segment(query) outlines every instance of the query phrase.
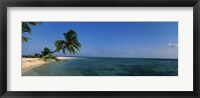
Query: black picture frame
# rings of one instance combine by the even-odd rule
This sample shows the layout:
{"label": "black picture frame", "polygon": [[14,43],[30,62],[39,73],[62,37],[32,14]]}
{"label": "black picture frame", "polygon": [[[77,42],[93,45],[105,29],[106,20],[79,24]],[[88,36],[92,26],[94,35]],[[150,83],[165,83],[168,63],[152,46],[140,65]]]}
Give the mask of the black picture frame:
{"label": "black picture frame", "polygon": [[[199,92],[200,81],[199,83],[200,76],[200,64],[199,56],[200,38],[200,0],[4,0],[0,1],[0,37],[0,96],[3,98],[36,98],[34,97],[41,98],[198,98],[200,97]],[[193,7],[193,43],[194,56],[193,71],[193,80],[194,78],[193,86],[194,90],[192,91],[107,91],[65,91],[67,92],[45,91],[41,92],[37,91],[36,92],[30,91],[7,91],[7,35],[7,7]]]}

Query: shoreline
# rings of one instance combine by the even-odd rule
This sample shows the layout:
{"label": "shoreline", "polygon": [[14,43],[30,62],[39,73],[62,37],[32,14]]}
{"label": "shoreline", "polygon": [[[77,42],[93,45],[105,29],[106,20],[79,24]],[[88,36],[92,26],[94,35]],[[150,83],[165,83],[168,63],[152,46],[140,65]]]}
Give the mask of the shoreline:
{"label": "shoreline", "polygon": [[45,60],[41,58],[26,58],[22,57],[22,61],[20,62],[22,62],[21,66],[22,64],[22,69],[28,68],[32,68],[40,66],[44,64],[53,63],[54,62],[66,60],[73,59],[76,57],[57,57],[58,60],[50,59],[48,59],[45,63]]}
{"label": "shoreline", "polygon": [[22,58],[22,69],[30,67],[35,67],[45,64],[55,62],[55,61],[56,60],[50,59],[45,62],[45,60],[40,58]]}

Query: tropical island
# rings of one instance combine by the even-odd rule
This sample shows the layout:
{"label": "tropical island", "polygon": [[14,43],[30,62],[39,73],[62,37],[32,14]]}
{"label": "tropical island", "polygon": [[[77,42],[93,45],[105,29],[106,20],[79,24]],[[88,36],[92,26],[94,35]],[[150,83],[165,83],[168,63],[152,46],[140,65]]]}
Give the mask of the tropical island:
{"label": "tropical island", "polygon": [[[56,52],[62,51],[63,54],[66,54],[66,51],[70,53],[71,54],[78,54],[78,52],[80,52],[81,45],[78,39],[76,32],[74,30],[70,30],[65,33],[63,33],[65,40],[55,40],[54,44],[56,48],[57,49],[53,51],[47,47],[45,47],[41,53],[36,53],[33,55],[22,55],[22,68],[32,67],[30,68],[36,67],[41,65],[58,61],[70,59],[70,57],[57,57],[52,55]],[[32,34],[32,30],[31,30],[30,26],[36,26],[42,24],[41,22],[23,22],[22,25],[22,34],[26,33]],[[22,43],[27,42],[30,40],[32,39],[25,36],[22,36]]]}
{"label": "tropical island", "polygon": [[178,76],[178,22],[22,22],[22,44],[22,76]]}

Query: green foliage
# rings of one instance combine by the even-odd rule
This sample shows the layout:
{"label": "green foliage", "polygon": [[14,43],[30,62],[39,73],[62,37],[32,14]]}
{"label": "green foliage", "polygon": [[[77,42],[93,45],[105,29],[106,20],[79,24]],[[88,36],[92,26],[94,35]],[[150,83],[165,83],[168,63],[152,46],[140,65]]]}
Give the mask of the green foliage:
{"label": "green foliage", "polygon": [[64,48],[65,42],[64,40],[56,40],[54,43],[56,47],[56,52],[58,52],[62,49]]}
{"label": "green foliage", "polygon": [[43,57],[42,56],[41,54],[37,53],[36,54],[35,52],[34,57],[39,58]]}
{"label": "green foliage", "polygon": [[43,50],[44,51],[41,51],[42,56],[45,56],[51,53],[52,53],[51,49],[47,48],[46,46]]}
{"label": "green foliage", "polygon": [[[41,52],[41,54],[38,53],[34,54],[34,57],[42,58],[46,60],[45,61],[48,59],[53,59],[57,60],[56,56],[51,55],[56,52],[59,52],[61,50],[65,55],[66,51],[70,53],[71,54],[78,54],[79,51],[80,53],[81,46],[80,41],[79,43],[78,38],[76,32],[72,30],[67,31],[69,32],[63,33],[63,37],[64,35],[65,40],[56,40],[54,43],[56,47],[56,49],[57,50],[53,51],[50,49],[46,47]],[[23,32],[27,32],[31,34],[32,34],[31,30],[29,26],[30,25],[36,26],[37,25],[41,23],[35,22],[23,22],[22,25],[22,32],[25,33]],[[25,42],[29,42],[27,41],[31,39],[24,36],[22,36],[22,41]]]}
{"label": "green foliage", "polygon": [[[26,32],[30,34],[32,34],[32,32],[30,26],[36,26],[42,23],[40,22],[22,22],[22,34],[24,34]],[[28,40],[32,40],[30,38],[23,36],[22,37],[22,42],[28,42]]]}
{"label": "green foliage", "polygon": [[57,57],[52,55],[52,53],[50,53],[42,57],[45,61],[48,59],[52,59],[57,60]]}
{"label": "green foliage", "polygon": [[44,60],[45,58],[45,62],[47,59],[52,59],[57,60],[57,58],[51,54],[55,53],[52,51],[50,51],[52,50],[46,47],[42,50],[44,51],[41,51],[41,56]]}
{"label": "green foliage", "polygon": [[70,54],[78,54],[78,52],[80,52],[81,45],[79,41],[78,42],[78,38],[76,32],[72,30],[67,31],[69,32],[63,34],[65,38],[65,40],[56,40],[54,43],[56,47],[56,52],[59,52],[61,49],[64,54],[66,53],[66,49]]}
{"label": "green foliage", "polygon": [[52,59],[57,60],[57,57],[56,56],[52,56]]}
{"label": "green foliage", "polygon": [[28,40],[32,40],[30,38],[23,36],[22,37],[22,42],[28,42]]}
{"label": "green foliage", "polygon": [[22,57],[27,58],[34,58],[36,56],[30,55],[22,55]]}

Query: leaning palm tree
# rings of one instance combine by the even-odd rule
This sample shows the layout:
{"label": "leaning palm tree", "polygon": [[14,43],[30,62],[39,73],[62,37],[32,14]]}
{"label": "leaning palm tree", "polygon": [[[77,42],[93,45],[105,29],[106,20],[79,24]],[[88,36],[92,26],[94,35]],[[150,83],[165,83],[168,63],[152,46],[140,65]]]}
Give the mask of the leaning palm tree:
{"label": "leaning palm tree", "polygon": [[56,61],[56,57],[51,54],[54,53],[50,50],[52,49],[50,49],[46,47],[43,49],[43,52],[42,50],[40,55],[42,56],[39,56],[45,60],[45,63],[47,59],[55,59]]}
{"label": "leaning palm tree", "polygon": [[65,38],[65,40],[56,40],[54,44],[55,44],[56,48],[57,49],[53,52],[59,52],[61,49],[62,51],[65,55],[66,51],[66,50],[71,54],[78,54],[79,51],[80,53],[81,44],[79,43],[77,35],[75,31],[71,30],[70,29],[67,33],[63,33],[63,34]]}
{"label": "leaning palm tree", "polygon": [[[36,26],[42,23],[40,22],[22,22],[22,34],[24,34],[26,32],[30,34],[32,34],[32,32],[30,26]],[[32,40],[30,38],[23,36],[22,37],[22,42],[28,42],[28,40]]]}

